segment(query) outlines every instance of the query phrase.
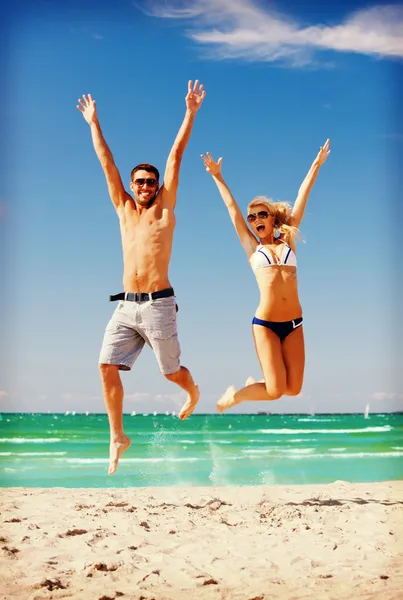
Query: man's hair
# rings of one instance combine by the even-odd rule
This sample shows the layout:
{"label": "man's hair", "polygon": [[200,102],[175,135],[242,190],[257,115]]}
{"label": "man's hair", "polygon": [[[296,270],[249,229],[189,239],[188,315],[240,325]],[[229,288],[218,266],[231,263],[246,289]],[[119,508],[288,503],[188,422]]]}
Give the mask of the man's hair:
{"label": "man's hair", "polygon": [[131,181],[133,181],[134,176],[136,172],[140,170],[144,170],[155,175],[156,180],[159,181],[159,172],[157,168],[152,165],[147,163],[143,163],[136,166],[132,169],[131,174]]}

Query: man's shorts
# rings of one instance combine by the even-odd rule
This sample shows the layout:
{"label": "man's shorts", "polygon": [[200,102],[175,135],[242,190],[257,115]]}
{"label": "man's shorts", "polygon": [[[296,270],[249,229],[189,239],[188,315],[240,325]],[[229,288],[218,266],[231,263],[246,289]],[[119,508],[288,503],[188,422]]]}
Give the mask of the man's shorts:
{"label": "man's shorts", "polygon": [[99,359],[99,364],[111,364],[118,365],[121,370],[130,370],[146,342],[151,347],[156,357],[161,372],[165,375],[177,372],[180,368],[180,347],[177,334],[176,315],[176,305],[175,296],[142,302],[120,301],[113,315],[106,328]]}

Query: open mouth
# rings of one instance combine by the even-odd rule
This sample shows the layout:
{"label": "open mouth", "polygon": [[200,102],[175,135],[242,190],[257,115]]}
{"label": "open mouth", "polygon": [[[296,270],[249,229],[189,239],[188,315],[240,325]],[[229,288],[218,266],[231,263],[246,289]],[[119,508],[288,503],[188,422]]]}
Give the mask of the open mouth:
{"label": "open mouth", "polygon": [[258,225],[256,228],[259,233],[263,231],[264,231],[265,227],[264,225]]}

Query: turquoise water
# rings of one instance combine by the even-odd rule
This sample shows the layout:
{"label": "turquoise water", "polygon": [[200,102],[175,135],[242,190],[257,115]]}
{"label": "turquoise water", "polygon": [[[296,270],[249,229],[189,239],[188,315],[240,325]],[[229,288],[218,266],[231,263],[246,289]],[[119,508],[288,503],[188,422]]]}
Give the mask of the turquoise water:
{"label": "turquoise water", "polygon": [[16,414],[1,414],[0,427],[0,486],[82,487],[186,486],[288,484],[327,483],[337,480],[364,482],[403,479],[403,414],[372,414],[366,420],[363,414],[333,415],[194,415],[184,423],[169,415],[124,415],[125,432],[132,438],[132,446],[121,459],[117,473],[112,477],[107,476],[109,438],[106,415]]}

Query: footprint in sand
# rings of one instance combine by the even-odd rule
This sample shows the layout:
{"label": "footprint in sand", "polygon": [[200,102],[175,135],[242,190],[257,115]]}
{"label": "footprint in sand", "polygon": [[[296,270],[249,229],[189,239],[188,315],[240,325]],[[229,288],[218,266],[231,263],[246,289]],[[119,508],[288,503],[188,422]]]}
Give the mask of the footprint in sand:
{"label": "footprint in sand", "polygon": [[84,529],[74,529],[72,530],[67,530],[67,532],[66,532],[57,536],[61,538],[64,537],[79,535],[82,535],[88,533],[88,531]]}

